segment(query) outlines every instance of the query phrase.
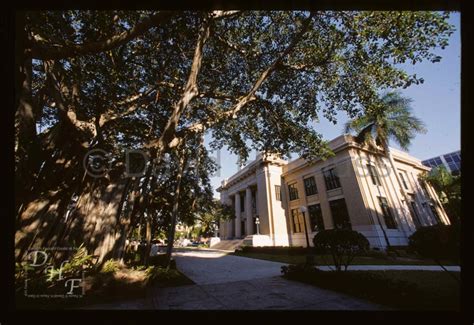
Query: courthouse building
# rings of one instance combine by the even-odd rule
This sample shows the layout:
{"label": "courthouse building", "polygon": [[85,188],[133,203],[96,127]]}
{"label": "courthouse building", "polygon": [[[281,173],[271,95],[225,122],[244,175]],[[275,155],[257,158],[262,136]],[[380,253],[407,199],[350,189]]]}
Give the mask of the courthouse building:
{"label": "courthouse building", "polygon": [[[220,222],[219,233],[220,240],[244,239],[244,243],[256,246],[306,246],[308,236],[310,245],[315,234],[321,229],[348,228],[360,232],[368,239],[372,247],[385,248],[388,240],[390,245],[397,246],[407,245],[409,236],[419,227],[441,223],[449,225],[449,220],[434,190],[430,185],[419,180],[419,174],[431,170],[417,159],[402,151],[391,148],[394,170],[388,158],[356,143],[353,137],[346,134],[333,139],[329,144],[335,155],[325,160],[307,161],[301,158],[289,162],[274,156],[259,154],[257,158],[228,179],[224,180],[219,188],[222,203],[232,206],[235,212],[235,219]],[[257,217],[259,222],[257,235]]]}

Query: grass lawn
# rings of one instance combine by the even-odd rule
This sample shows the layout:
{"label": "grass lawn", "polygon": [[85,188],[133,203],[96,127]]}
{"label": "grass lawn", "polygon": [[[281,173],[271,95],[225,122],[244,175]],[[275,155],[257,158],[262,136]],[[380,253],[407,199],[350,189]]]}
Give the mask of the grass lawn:
{"label": "grass lawn", "polygon": [[[354,259],[351,265],[437,265],[434,261],[430,260],[394,257],[373,257],[359,256]],[[305,262],[305,255],[297,254],[289,255],[264,253],[246,252],[235,251],[232,255],[258,259],[268,260],[278,262],[290,264],[297,264]],[[315,259],[316,265],[324,266],[325,265],[333,265],[332,257],[328,255],[317,255]],[[443,262],[443,265],[454,265],[453,263],[447,262]]]}
{"label": "grass lawn", "polygon": [[[359,271],[341,272],[319,271],[321,272],[291,274],[288,279],[311,284],[323,288],[341,292],[380,304],[403,310],[452,310],[459,311],[460,305],[460,284],[445,272],[427,271]],[[459,272],[454,273],[459,279]]]}

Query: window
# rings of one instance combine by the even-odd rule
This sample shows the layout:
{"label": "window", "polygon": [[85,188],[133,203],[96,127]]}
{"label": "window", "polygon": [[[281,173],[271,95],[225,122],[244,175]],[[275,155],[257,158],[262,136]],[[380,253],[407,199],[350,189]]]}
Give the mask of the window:
{"label": "window", "polygon": [[413,195],[410,195],[410,210],[412,217],[413,220],[416,227],[417,228],[421,227],[422,225],[419,217],[418,210],[416,204],[415,199]]}
{"label": "window", "polygon": [[279,185],[275,185],[275,193],[276,199],[277,201],[281,201],[281,186]]}
{"label": "window", "polygon": [[452,174],[454,175],[455,172],[459,172],[461,168],[460,165],[460,163],[457,163],[453,161],[452,162],[448,162],[448,166]]}
{"label": "window", "polygon": [[404,187],[404,188],[408,190],[409,189],[404,177],[403,172],[399,172],[399,175],[402,183]]}
{"label": "window", "polygon": [[324,177],[327,191],[328,190],[329,190],[341,187],[340,186],[340,184],[339,179],[336,173],[334,168],[332,168],[325,171],[324,172]]}
{"label": "window", "polygon": [[320,231],[325,229],[320,204],[316,204],[308,206],[308,210],[310,221],[311,227],[311,231]]}
{"label": "window", "polygon": [[292,184],[290,184],[288,185],[289,193],[289,199],[290,201],[295,200],[299,198],[298,196],[298,192],[296,187],[296,183]]}
{"label": "window", "polygon": [[310,177],[305,179],[304,180],[304,184],[306,196],[308,196],[313,195],[318,193],[317,188],[314,177]]}
{"label": "window", "polygon": [[449,168],[449,169],[453,175],[458,175],[460,174],[461,164],[461,160],[460,151],[452,153],[448,154],[447,154],[443,156],[446,161]]}
{"label": "window", "polygon": [[392,214],[386,198],[384,197],[378,197],[380,206],[381,206],[382,211],[385,223],[388,229],[396,229],[397,227],[395,220]]}
{"label": "window", "polygon": [[375,167],[376,166],[370,165],[372,164],[367,164],[368,171],[374,185],[381,186],[381,184],[379,176]]}
{"label": "window", "polygon": [[420,184],[424,195],[426,199],[430,199],[430,197],[426,182],[427,181],[421,180],[420,179]]}
{"label": "window", "polygon": [[299,209],[292,209],[291,212],[292,219],[293,225],[293,232],[295,233],[299,233],[303,231],[303,220],[302,216],[299,211]]}
{"label": "window", "polygon": [[240,194],[240,208],[241,212],[244,212],[245,210],[245,195],[244,195],[240,193],[239,196]]}
{"label": "window", "polygon": [[437,223],[439,224],[443,223],[441,221],[441,219],[434,204],[430,203],[430,207],[432,214],[433,212],[433,216],[434,216]]}
{"label": "window", "polygon": [[348,213],[346,204],[344,199],[337,199],[339,200],[335,200],[329,201],[332,217],[333,217],[334,227],[338,229],[352,229]]}

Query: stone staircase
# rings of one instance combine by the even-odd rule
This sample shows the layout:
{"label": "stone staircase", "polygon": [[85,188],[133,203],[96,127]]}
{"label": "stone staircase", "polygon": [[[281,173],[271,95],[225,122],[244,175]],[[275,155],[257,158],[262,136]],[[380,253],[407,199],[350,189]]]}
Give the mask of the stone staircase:
{"label": "stone staircase", "polygon": [[233,251],[242,245],[243,245],[243,243],[244,239],[232,239],[230,240],[222,240],[218,243],[209,248],[213,249],[226,250]]}

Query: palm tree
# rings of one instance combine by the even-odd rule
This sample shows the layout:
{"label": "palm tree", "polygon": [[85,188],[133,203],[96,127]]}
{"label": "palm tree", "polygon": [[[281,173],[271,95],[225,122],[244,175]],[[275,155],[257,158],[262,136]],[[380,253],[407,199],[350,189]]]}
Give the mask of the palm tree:
{"label": "palm tree", "polygon": [[[426,131],[424,124],[419,118],[413,116],[410,104],[412,100],[410,98],[404,97],[398,92],[392,91],[382,95],[376,103],[365,109],[365,114],[346,123],[345,128],[345,133],[356,132],[355,140],[359,143],[365,145],[374,150],[379,151],[378,147],[382,147],[382,153],[388,158],[399,187],[406,202],[406,194],[398,175],[389,145],[390,140],[396,141],[402,149],[407,150],[416,133],[425,133]],[[388,247],[390,245],[384,229],[379,219],[378,220],[385,237]],[[406,210],[402,206],[402,211]]]}
{"label": "palm tree", "polygon": [[461,176],[454,176],[448,171],[444,165],[441,165],[420,176],[420,181],[429,182],[436,191],[443,206],[449,217],[451,224],[459,223],[461,210]]}

